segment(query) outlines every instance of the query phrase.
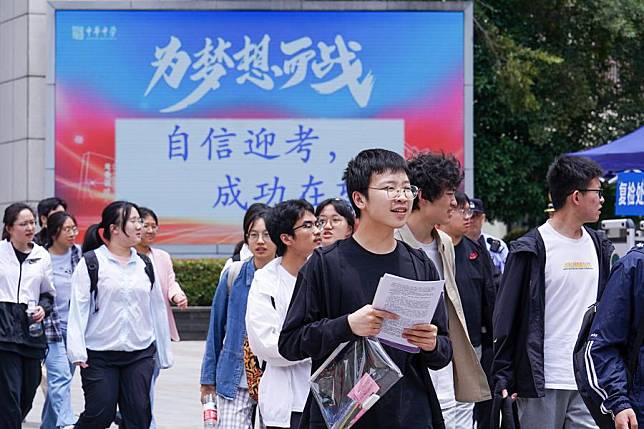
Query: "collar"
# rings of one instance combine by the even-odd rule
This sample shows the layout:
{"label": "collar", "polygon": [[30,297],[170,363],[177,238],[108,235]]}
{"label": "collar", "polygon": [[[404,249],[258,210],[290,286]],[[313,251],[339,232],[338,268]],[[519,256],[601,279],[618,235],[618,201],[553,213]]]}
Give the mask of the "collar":
{"label": "collar", "polygon": [[[113,255],[109,250],[106,245],[102,245],[102,246],[97,249],[97,250],[102,251],[102,252],[107,259],[119,264],[121,263],[121,260],[120,260]],[[127,263],[128,265],[137,262],[137,255],[136,251],[132,248],[130,248],[130,257]]]}
{"label": "collar", "polygon": [[[397,230],[400,236],[401,240],[408,244],[417,249],[422,247],[425,244],[416,239],[407,223]],[[432,230],[431,234],[434,240],[436,241],[438,248],[441,252],[445,249],[443,240],[441,236],[439,231],[434,227]]]}

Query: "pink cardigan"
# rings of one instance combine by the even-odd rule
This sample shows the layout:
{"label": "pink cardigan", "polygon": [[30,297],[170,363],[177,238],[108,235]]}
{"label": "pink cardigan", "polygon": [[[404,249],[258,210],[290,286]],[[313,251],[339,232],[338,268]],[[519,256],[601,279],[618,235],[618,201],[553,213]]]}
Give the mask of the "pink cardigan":
{"label": "pink cardigan", "polygon": [[172,298],[176,295],[183,292],[180,286],[176,281],[171,258],[169,254],[163,250],[155,248],[151,248],[152,257],[159,283],[161,286],[166,305],[171,339],[176,342],[180,340],[172,310],[171,303]]}

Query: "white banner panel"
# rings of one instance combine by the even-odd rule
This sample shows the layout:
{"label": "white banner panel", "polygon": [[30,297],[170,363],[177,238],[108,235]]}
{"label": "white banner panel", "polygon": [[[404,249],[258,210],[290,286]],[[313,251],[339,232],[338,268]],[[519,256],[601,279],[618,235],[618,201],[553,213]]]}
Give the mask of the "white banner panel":
{"label": "white banner panel", "polygon": [[402,154],[404,149],[404,121],[395,119],[117,119],[115,128],[116,197],[154,208],[168,217],[238,225],[246,208],[255,201],[272,205],[289,198],[305,198],[314,205],[329,197],[346,197],[342,175],[348,161],[363,149],[378,147],[389,149]]}

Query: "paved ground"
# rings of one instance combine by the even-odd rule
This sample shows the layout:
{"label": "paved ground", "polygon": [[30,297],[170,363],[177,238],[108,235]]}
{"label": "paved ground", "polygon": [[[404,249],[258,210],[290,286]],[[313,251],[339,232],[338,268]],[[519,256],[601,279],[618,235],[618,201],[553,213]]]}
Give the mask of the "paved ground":
{"label": "paved ground", "polygon": [[[157,383],[154,415],[159,429],[198,429],[202,427],[201,406],[199,398],[199,384],[200,368],[204,345],[204,341],[185,341],[173,344],[175,367],[162,371]],[[39,390],[34,401],[33,408],[22,428],[40,428],[40,415],[44,399],[42,394]],[[83,408],[83,398],[79,373],[74,376],[72,391],[72,402],[75,413],[79,414]]]}

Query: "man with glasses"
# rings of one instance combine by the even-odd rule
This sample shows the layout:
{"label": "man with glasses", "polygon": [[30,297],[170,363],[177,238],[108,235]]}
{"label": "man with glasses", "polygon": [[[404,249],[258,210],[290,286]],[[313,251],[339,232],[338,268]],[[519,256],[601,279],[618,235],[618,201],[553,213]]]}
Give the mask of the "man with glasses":
{"label": "man with glasses", "polygon": [[454,248],[450,236],[436,228],[437,224],[448,224],[453,217],[456,206],[455,192],[462,182],[463,176],[460,163],[454,156],[436,153],[422,153],[409,160],[410,180],[420,188],[419,196],[413,201],[412,211],[406,224],[396,231],[396,238],[424,251],[437,268],[440,277],[445,280],[445,300],[447,305],[449,321],[449,335],[452,343],[453,353],[452,362],[443,369],[430,372],[441,405],[446,429],[465,427],[462,420],[456,414],[456,400],[464,402],[476,402],[490,399],[490,394],[487,380],[468,336],[462,302],[456,283],[455,274]]}
{"label": "man with glasses", "polygon": [[613,245],[604,237],[583,224],[598,221],[603,203],[600,179],[603,170],[593,161],[582,157],[561,156],[551,164],[547,176],[550,194],[555,211],[549,220],[512,243],[497,297],[494,315],[494,392],[504,397],[510,395],[517,400],[521,428],[597,428],[578,391],[573,370],[572,354],[586,309],[596,301],[607,282]]}
{"label": "man with glasses", "polygon": [[[436,280],[440,277],[426,254],[394,239],[394,230],[405,225],[410,212],[413,199],[417,196],[418,188],[410,183],[405,160],[398,154],[382,149],[370,149],[360,152],[348,165],[344,174],[348,195],[360,224],[353,236],[316,250],[301,271],[291,305],[279,341],[279,352],[290,361],[311,357],[315,371],[342,342],[379,334],[384,319],[395,319],[396,315],[373,308],[372,303],[380,278],[386,273],[416,280]],[[402,336],[421,349],[419,353],[409,353],[383,344],[388,354],[400,369],[404,376],[362,416],[353,427],[374,429],[383,428],[440,428],[443,420],[439,403],[427,369],[441,369],[451,361],[451,345],[446,331],[447,323],[444,301],[440,300],[433,321],[406,328]],[[309,397],[300,428],[322,429],[326,426],[316,401]]]}
{"label": "man with glasses", "polygon": [[246,314],[246,327],[250,346],[254,354],[267,364],[259,385],[259,408],[263,421],[268,428],[297,428],[308,394],[311,363],[308,359],[290,361],[281,356],[278,350],[278,339],[291,299],[299,271],[315,248],[319,247],[321,243],[320,234],[322,223],[316,219],[312,205],[305,200],[289,200],[275,205],[266,220],[266,226],[271,240],[276,246],[277,257],[255,273],[249,293]]}
{"label": "man with glasses", "polygon": [[[439,225],[439,228],[450,236],[454,246],[455,264],[455,278],[464,313],[469,339],[476,352],[477,360],[481,360],[483,347],[491,348],[492,316],[494,301],[494,289],[490,261],[485,252],[478,244],[466,236],[471,224],[472,214],[469,197],[462,192],[455,192],[456,208],[452,217],[446,225]],[[456,428],[472,428],[474,423],[474,404],[470,402],[462,402],[458,401],[456,407]]]}

